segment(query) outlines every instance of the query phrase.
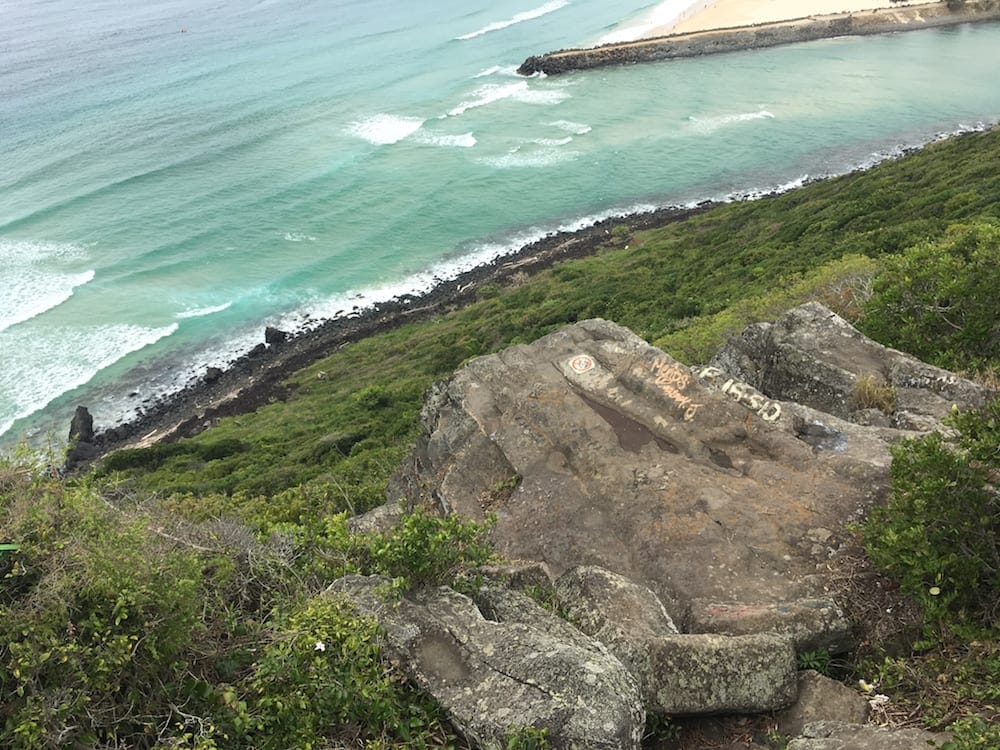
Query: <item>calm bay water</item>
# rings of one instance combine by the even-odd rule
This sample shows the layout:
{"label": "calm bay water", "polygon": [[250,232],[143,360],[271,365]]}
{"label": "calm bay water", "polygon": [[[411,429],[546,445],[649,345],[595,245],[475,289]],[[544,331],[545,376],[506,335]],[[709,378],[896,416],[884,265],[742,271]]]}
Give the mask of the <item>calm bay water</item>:
{"label": "calm bay water", "polygon": [[290,328],[410,291],[557,229],[583,225],[608,214],[788,185],[810,176],[841,172],[937,134],[1000,120],[1000,24],[987,24],[859,39],[838,39],[752,52],[543,78],[520,79],[512,70],[530,53],[594,42],[653,9],[648,2],[505,0],[490,3],[311,0],[121,2],[50,0],[5,0],[0,15],[0,442],[64,429],[74,405],[86,402],[101,426],[109,426],[153,394],[169,390],[258,343],[265,323]]}

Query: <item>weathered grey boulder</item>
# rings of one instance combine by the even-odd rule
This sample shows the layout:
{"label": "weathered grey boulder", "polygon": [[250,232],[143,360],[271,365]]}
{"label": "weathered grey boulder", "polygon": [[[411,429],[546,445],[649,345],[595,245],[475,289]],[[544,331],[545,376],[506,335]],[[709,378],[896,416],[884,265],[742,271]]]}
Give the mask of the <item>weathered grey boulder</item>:
{"label": "weathered grey boulder", "polygon": [[788,750],[928,750],[928,748],[940,747],[951,737],[943,733],[937,734],[917,729],[889,729],[871,726],[865,726],[835,721],[821,721],[808,724],[804,727],[801,737],[792,740],[788,746]]}
{"label": "weathered grey boulder", "polygon": [[751,713],[777,710],[790,706],[796,698],[796,655],[790,639],[784,636],[760,633],[755,635],[731,636],[701,634],[665,636],[648,641],[650,686],[653,690],[647,698],[649,708],[666,715],[687,715],[721,713]]}
{"label": "weathered grey boulder", "polygon": [[489,620],[469,598],[445,587],[407,595],[397,602],[387,602],[378,592],[386,578],[349,576],[331,584],[328,594],[345,596],[362,612],[374,616],[385,630],[387,654],[400,663],[410,678],[439,701],[455,725],[477,746],[488,750],[505,748],[504,737],[511,729],[528,725],[548,729],[550,745],[555,748],[637,749],[643,733],[645,716],[636,681],[604,647],[515,591],[487,593]]}
{"label": "weathered grey boulder", "polygon": [[413,502],[433,500],[444,510],[481,520],[491,511],[498,518],[492,537],[500,553],[510,558],[544,561],[556,576],[577,565],[596,565],[648,586],[672,610],[682,610],[694,598],[718,601],[784,602],[823,594],[819,575],[828,564],[831,545],[818,546],[807,536],[813,528],[840,529],[882,495],[887,485],[887,467],[845,461],[841,452],[817,452],[813,445],[727,395],[702,385],[689,370],[622,327],[604,320],[583,321],[529,344],[477,359],[431,389],[422,414],[424,432],[412,457],[394,479],[391,491]]}
{"label": "weathered grey boulder", "polygon": [[347,527],[350,532],[359,534],[380,533],[386,532],[400,524],[408,509],[400,500],[396,499],[385,503],[370,510],[365,513],[347,519]]}
{"label": "weathered grey boulder", "polygon": [[474,570],[473,574],[502,587],[523,591],[528,591],[535,595],[552,598],[554,594],[553,577],[551,572],[545,563],[534,561],[509,561],[505,563],[480,566]]}
{"label": "weathered grey boulder", "polygon": [[864,724],[868,717],[870,709],[867,699],[857,691],[819,673],[813,670],[804,670],[798,674],[798,696],[794,705],[776,716],[779,733],[792,737],[800,735],[807,724],[822,721],[834,721],[852,724]]}
{"label": "weathered grey boulder", "polygon": [[823,649],[831,653],[845,653],[853,647],[854,641],[851,624],[837,604],[829,599],[810,598],[789,602],[761,604],[712,602],[701,600],[692,602],[686,630],[693,633],[711,633],[737,635],[764,632],[782,633],[791,637],[798,653]]}
{"label": "weathered grey boulder", "polygon": [[991,395],[988,389],[868,339],[821,303],[811,302],[790,310],[772,324],[760,323],[750,326],[729,342],[709,364],[750,385],[771,399],[798,403],[846,420],[865,406],[856,401],[856,388],[860,377],[871,376],[878,378],[895,391],[896,402],[891,425],[905,429],[934,430],[955,404],[963,409],[983,406]]}
{"label": "weathered grey boulder", "polygon": [[663,604],[654,592],[618,574],[596,566],[578,566],[567,571],[556,580],[555,589],[562,612],[581,630],[606,644],[619,633],[634,640],[646,640],[679,632]]}

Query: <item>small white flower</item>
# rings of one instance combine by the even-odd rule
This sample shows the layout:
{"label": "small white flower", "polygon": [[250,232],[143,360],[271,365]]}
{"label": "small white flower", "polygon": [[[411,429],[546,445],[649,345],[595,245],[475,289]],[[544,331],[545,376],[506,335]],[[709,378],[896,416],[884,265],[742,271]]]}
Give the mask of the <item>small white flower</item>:
{"label": "small white flower", "polygon": [[889,702],[888,696],[881,694],[877,694],[869,699],[869,703],[872,708],[877,708],[886,704]]}
{"label": "small white flower", "polygon": [[326,645],[325,647],[325,643],[321,641],[316,641],[314,649],[317,651],[325,651]]}

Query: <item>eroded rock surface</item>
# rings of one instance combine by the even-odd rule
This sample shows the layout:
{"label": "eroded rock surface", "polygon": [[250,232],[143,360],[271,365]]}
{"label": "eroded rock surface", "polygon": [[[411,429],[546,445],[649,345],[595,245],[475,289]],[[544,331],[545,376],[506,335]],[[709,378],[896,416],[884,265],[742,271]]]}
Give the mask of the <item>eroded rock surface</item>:
{"label": "eroded rock surface", "polygon": [[859,725],[863,725],[867,720],[870,710],[869,702],[858,691],[813,670],[804,670],[798,674],[798,696],[795,705],[776,716],[779,731],[786,736],[799,736],[806,725],[820,721],[829,722],[833,721]]}
{"label": "eroded rock surface", "polygon": [[986,388],[901,352],[883,346],[865,337],[841,318],[819,303],[811,302],[792,309],[772,324],[760,323],[750,326],[726,345],[710,364],[758,389],[774,400],[795,402],[842,419],[866,423],[878,418],[857,399],[858,380],[866,376],[894,390],[895,404],[886,421],[889,426],[909,430],[940,429],[940,421],[956,405],[964,409],[982,407],[992,395]]}
{"label": "eroded rock surface", "polygon": [[494,537],[499,552],[512,558],[545,561],[556,576],[580,564],[607,568],[655,591],[670,612],[684,612],[694,598],[725,602],[786,602],[822,593],[822,581],[817,575],[840,542],[840,531],[818,546],[808,535],[814,529],[842,530],[846,521],[857,517],[886,489],[887,467],[851,458],[851,447],[826,450],[800,438],[780,423],[781,403],[762,410],[702,384],[690,370],[620,326],[598,319],[573,325],[533,343],[475,360],[433,389],[423,410],[424,433],[413,459],[393,488],[418,502],[423,488],[446,511],[480,519],[492,511],[498,516]]}
{"label": "eroded rock surface", "polygon": [[[423,434],[413,455],[391,481],[387,494],[397,508],[431,502],[442,511],[480,520],[495,513],[494,545],[504,557],[525,562],[487,578],[553,596],[576,627],[545,612],[540,631],[575,649],[586,664],[594,647],[632,674],[630,699],[614,705],[619,720],[603,720],[609,744],[635,734],[638,687],[649,710],[668,715],[773,711],[791,705],[797,697],[796,652],[851,649],[851,625],[828,593],[827,574],[836,558],[855,543],[847,527],[887,492],[890,444],[937,427],[954,406],[976,408],[992,397],[986,389],[870,341],[821,305],[812,303],[792,310],[775,323],[752,325],[707,366],[687,368],[620,326],[601,320],[582,321],[534,342],[474,360],[432,388],[422,413]],[[538,607],[522,593],[487,587],[475,601],[443,592],[403,603],[389,621],[410,644],[416,636],[404,623],[418,608],[464,612],[471,622],[448,630],[471,673],[488,666],[500,646],[487,645],[501,623],[534,643]],[[568,748],[595,725],[568,720],[528,689],[526,723],[564,728]],[[496,715],[485,728],[476,717],[492,705],[492,698],[479,698],[456,712],[456,721],[478,742],[493,742],[498,735]],[[816,724],[801,748],[852,748],[854,728],[833,734]],[[894,403],[880,409],[859,399],[857,383],[868,376],[891,391]],[[541,649],[505,635],[503,658],[523,659]],[[418,649],[414,678],[424,686],[423,665]],[[608,748],[589,737],[581,746]],[[463,683],[466,697],[483,693]],[[546,654],[569,654],[554,645]]]}
{"label": "eroded rock surface", "polygon": [[439,701],[457,727],[478,747],[489,750],[506,748],[505,735],[513,729],[528,725],[547,729],[551,748],[638,749],[644,728],[645,716],[637,684],[628,671],[603,646],[545,610],[524,595],[510,590],[484,590],[479,608],[470,598],[447,588],[430,589],[388,603],[379,590],[389,581],[378,577],[348,576],[331,584],[329,594],[346,596],[362,613],[374,616],[386,631],[386,654],[400,663],[411,679]]}

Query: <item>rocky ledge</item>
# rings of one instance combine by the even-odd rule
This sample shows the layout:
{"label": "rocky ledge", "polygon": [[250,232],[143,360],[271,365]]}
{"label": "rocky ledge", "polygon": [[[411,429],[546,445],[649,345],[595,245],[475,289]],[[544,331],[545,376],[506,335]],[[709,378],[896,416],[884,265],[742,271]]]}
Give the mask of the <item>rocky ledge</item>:
{"label": "rocky ledge", "polygon": [[[862,726],[867,707],[864,697],[825,678],[796,674],[797,655],[810,651],[847,652],[856,634],[831,579],[839,559],[855,550],[848,526],[888,492],[889,444],[937,428],[951,409],[981,407],[995,394],[976,384],[870,341],[825,307],[810,302],[771,324],[752,325],[705,366],[688,368],[625,329],[604,320],[586,320],[536,341],[474,360],[431,390],[422,414],[424,433],[412,456],[389,485],[388,505],[354,521],[357,528],[386,527],[407,507],[419,504],[480,521],[493,513],[495,547],[518,564],[481,573],[492,581],[471,598],[446,589],[420,592],[393,604],[378,597],[379,581],[351,578],[334,583],[329,596],[345,596],[385,625],[391,657],[440,702],[477,747],[493,748],[514,723],[548,728],[552,747],[638,748],[646,712],[661,716],[777,712],[800,748],[917,747],[934,737],[893,733]],[[543,594],[566,619],[556,618],[516,588]],[[864,386],[875,381],[894,398],[871,404]]]}
{"label": "rocky ledge", "polygon": [[591,48],[563,50],[527,58],[517,70],[522,75],[541,73],[551,75],[589,68],[657,61],[725,52],[734,52],[846,35],[870,35],[1000,19],[1000,0],[952,0],[909,6],[807,17],[787,21],[658,37]]}

